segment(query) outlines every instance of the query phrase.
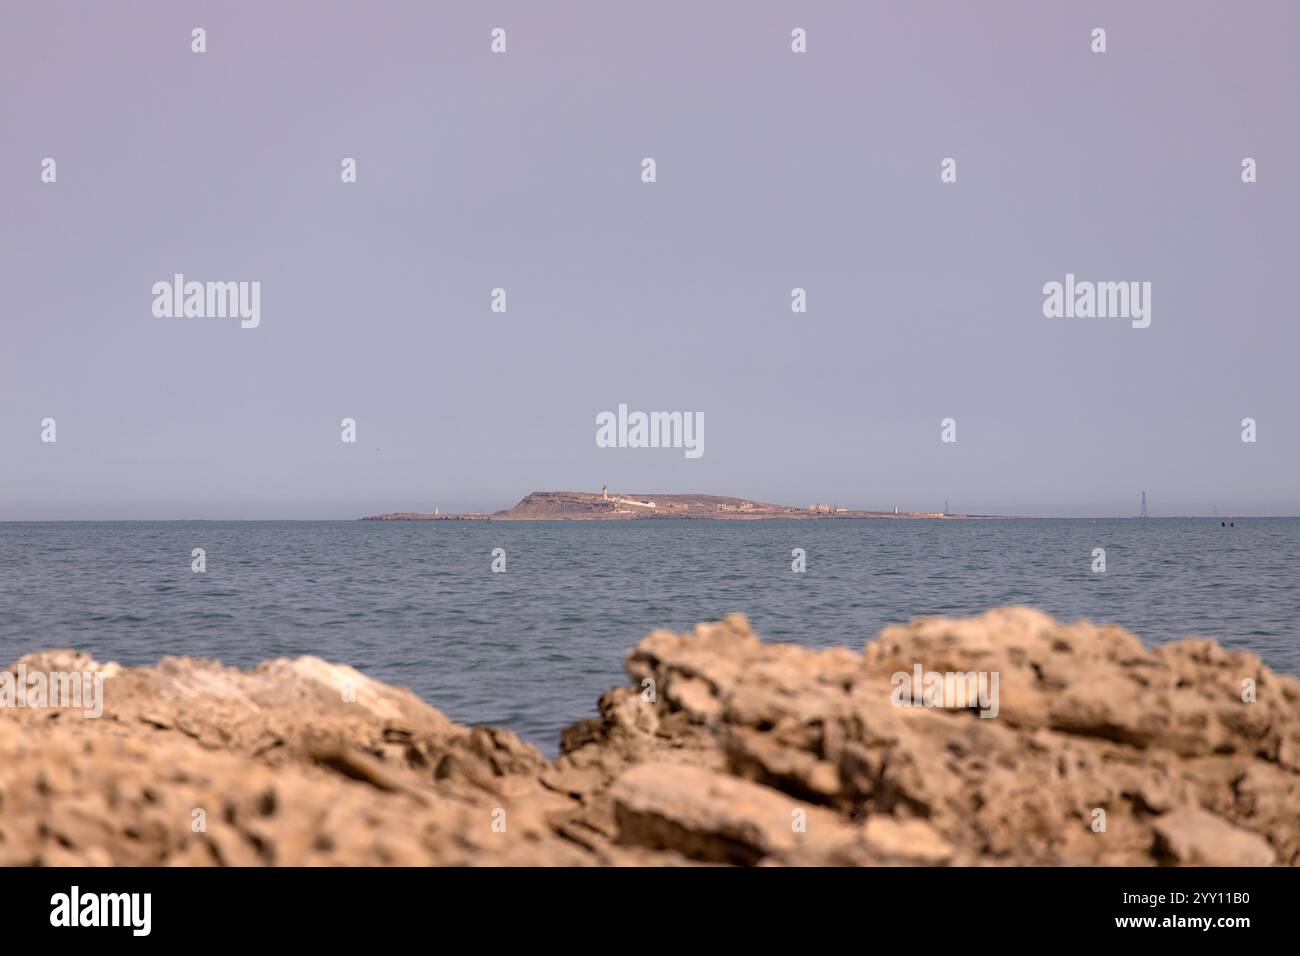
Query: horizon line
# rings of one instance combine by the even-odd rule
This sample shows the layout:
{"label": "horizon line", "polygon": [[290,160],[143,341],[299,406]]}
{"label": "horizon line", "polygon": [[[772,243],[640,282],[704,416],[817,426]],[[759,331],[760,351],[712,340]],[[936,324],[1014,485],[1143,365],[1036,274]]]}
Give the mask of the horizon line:
{"label": "horizon line", "polygon": [[[1027,520],[1074,520],[1078,521],[1101,520],[1173,520],[1202,519],[1222,521],[1287,519],[1300,519],[1300,514],[1230,515],[1181,514],[1161,515],[1103,515],[1081,516],[1042,514],[1012,515],[986,515],[962,512],[949,516],[939,515],[935,517],[909,517],[907,521],[943,521],[947,517],[963,517],[1002,521]],[[366,521],[365,515],[354,518],[219,518],[195,517],[169,518],[0,518],[0,524],[33,523],[154,523],[215,522],[270,523],[283,522],[312,523],[345,523]],[[733,521],[795,521],[822,520],[803,518],[762,517],[753,519],[727,519]],[[890,520],[892,516],[884,514],[880,517],[846,518],[829,518],[824,520]],[[573,522],[580,519],[564,518],[537,518],[528,520],[533,523],[541,521]],[[655,516],[654,521],[679,520],[698,523],[701,519],[685,517],[679,519]],[[492,513],[465,512],[483,518],[492,518]],[[460,513],[443,517],[449,518],[459,517]]]}

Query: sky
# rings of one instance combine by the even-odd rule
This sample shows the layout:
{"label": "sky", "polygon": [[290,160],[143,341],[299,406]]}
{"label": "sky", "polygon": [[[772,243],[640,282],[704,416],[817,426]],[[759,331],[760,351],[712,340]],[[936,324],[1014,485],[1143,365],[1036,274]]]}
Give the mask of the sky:
{"label": "sky", "polygon": [[[750,2],[88,2],[6,0],[0,30],[0,520],[351,518],[374,512],[496,510],[537,489],[728,494],[787,504],[1073,516],[1135,515],[1144,489],[1152,514],[1300,514],[1300,339],[1295,292],[1300,204],[1300,5],[1292,3]],[[597,446],[596,415],[619,407],[703,414],[705,451]],[[153,285],[179,272],[188,280],[260,282],[260,320],[154,315]],[[1043,285],[1078,280],[1151,283],[1151,320],[1045,317]],[[807,312],[792,312],[792,289],[806,289]],[[1242,183],[1243,158],[1256,160],[1257,182]],[[793,29],[806,30],[807,53],[791,51]],[[956,160],[956,182],[940,181],[943,159]],[[206,30],[206,53],[192,52],[193,28]],[[491,51],[493,29],[506,30],[506,53]],[[342,419],[355,419],[357,442],[342,441]],[[356,159],[356,182],[342,182],[341,162]],[[506,289],[506,312],[491,311],[494,288]],[[1092,52],[1094,28],[1106,30],[1106,53]]]}

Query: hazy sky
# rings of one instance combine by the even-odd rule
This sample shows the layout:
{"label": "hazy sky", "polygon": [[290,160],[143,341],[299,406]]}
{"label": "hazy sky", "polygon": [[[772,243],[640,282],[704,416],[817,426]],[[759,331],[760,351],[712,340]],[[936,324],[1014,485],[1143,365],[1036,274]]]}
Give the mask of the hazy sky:
{"label": "hazy sky", "polygon": [[[0,519],[353,517],[376,511],[497,509],[538,488],[724,493],[780,502],[1069,515],[1135,514],[1144,488],[1153,513],[1300,513],[1300,334],[1295,292],[1300,230],[1300,3],[565,2],[123,3],[6,0],[0,30],[0,249],[4,306],[0,353]],[[155,318],[151,286],[179,271],[192,280],[261,282],[261,326],[244,330],[235,318]],[[1042,286],[1070,272],[1085,280],[1152,282],[1152,321],[1044,318]],[[595,415],[618,407],[703,412],[706,451],[597,448]],[[491,28],[506,28],[508,53],[490,52]],[[791,288],[807,289],[808,313],[791,313]],[[790,52],[792,28],[807,29],[808,53]],[[1242,158],[1258,160],[1258,183],[1241,183]],[[207,29],[207,53],[191,53],[191,28]],[[342,158],[357,159],[358,183],[341,183]],[[342,418],[357,419],[359,442],[340,441]],[[507,313],[489,311],[492,288],[507,289]],[[1092,28],[1107,29],[1107,53],[1090,52]],[[939,182],[944,157],[957,159],[957,183]],[[1243,417],[1258,421],[1257,443],[1240,441]],[[957,443],[939,441],[944,417],[957,420]],[[642,158],[657,160],[657,183],[641,182]],[[57,182],[40,182],[43,158],[57,160]],[[57,443],[40,441],[45,417],[57,420]]]}

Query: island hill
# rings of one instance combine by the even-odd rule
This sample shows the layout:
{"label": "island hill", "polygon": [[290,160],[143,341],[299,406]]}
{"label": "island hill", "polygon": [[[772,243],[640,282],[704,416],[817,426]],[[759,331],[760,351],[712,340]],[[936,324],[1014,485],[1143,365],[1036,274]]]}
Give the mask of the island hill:
{"label": "island hill", "polygon": [[688,519],[728,520],[873,518],[878,519],[962,519],[982,516],[936,512],[872,511],[852,510],[821,503],[801,507],[764,503],[742,498],[695,494],[615,494],[605,489],[598,493],[562,491],[539,491],[529,494],[513,507],[492,513],[449,514],[404,512],[369,516],[361,520],[393,521],[466,520],[621,520]]}

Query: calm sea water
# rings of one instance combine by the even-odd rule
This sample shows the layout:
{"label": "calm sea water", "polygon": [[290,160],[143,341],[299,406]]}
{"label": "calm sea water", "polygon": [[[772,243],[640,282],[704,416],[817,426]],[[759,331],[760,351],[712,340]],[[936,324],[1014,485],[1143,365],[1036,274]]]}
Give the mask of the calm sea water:
{"label": "calm sea water", "polygon": [[[408,686],[457,721],[499,723],[553,753],[562,727],[592,712],[601,692],[626,680],[620,665],[625,651],[654,626],[683,629],[733,610],[744,611],[764,638],[818,647],[840,644],[858,648],[884,625],[924,614],[968,615],[1005,604],[1032,604],[1059,616],[1123,624],[1152,644],[1196,632],[1257,653],[1276,670],[1300,672],[1300,519],[1239,519],[1227,530],[1211,519],[1100,520],[428,523],[318,522],[0,523],[0,665],[35,649],[72,646],[129,665],[152,663],[165,654],[211,657],[244,667],[272,657],[311,654],[353,665],[375,678]],[[791,573],[791,548],[807,549],[807,573]],[[1106,548],[1107,573],[1091,573],[1092,549]],[[490,573],[491,551],[506,549],[507,572]],[[191,550],[207,551],[207,573],[191,572]]]}

